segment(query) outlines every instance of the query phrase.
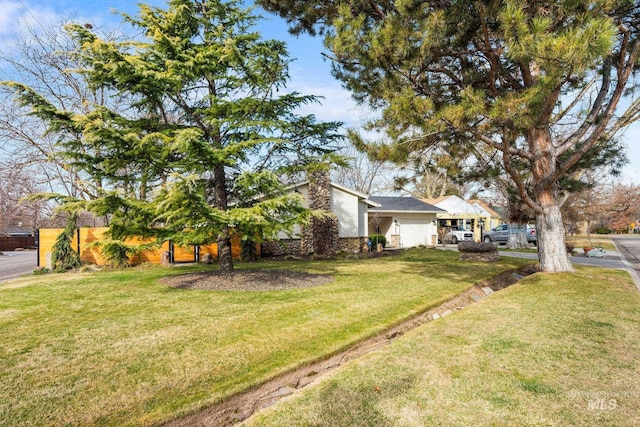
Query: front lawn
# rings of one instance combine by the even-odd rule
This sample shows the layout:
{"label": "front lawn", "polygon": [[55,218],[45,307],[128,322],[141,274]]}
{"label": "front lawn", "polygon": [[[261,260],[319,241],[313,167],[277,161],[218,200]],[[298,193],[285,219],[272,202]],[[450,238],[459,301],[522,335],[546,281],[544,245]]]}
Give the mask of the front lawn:
{"label": "front lawn", "polygon": [[246,421],[247,426],[482,426],[638,426],[640,418],[640,363],[640,296],[627,273],[622,271],[576,266],[576,274],[536,274],[457,313],[422,326],[402,337],[386,348],[348,364],[336,374]]}
{"label": "front lawn", "polygon": [[335,281],[318,287],[262,292],[188,290],[171,288],[157,281],[168,275],[203,270],[203,266],[172,268],[150,267],[109,272],[36,276],[0,283],[0,426],[55,425],[146,425],[157,424],[200,409],[300,365],[326,356],[377,333],[402,320],[437,305],[479,281],[531,262],[509,257],[492,264],[459,262],[456,253],[434,250],[412,250],[396,257],[357,260],[244,264],[241,268],[276,268],[334,275]]}

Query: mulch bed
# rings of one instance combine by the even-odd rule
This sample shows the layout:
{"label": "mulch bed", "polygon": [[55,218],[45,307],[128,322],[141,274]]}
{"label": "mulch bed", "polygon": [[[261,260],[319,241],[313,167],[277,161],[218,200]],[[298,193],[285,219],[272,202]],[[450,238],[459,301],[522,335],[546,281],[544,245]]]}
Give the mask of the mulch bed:
{"label": "mulch bed", "polygon": [[[231,273],[221,273],[216,271],[200,272],[164,278],[160,282],[175,288],[184,289],[223,291],[273,291],[320,286],[331,282],[335,279],[330,275],[314,274],[294,271],[273,269],[265,269],[263,270],[235,270]],[[324,256],[285,256],[269,258],[270,261],[279,261],[322,259],[340,259],[340,257],[330,256]],[[370,252],[351,255],[361,259],[391,256],[400,254],[402,250],[386,250],[382,252]]]}
{"label": "mulch bed", "polygon": [[175,288],[188,289],[222,291],[273,291],[320,286],[333,281],[334,276],[283,270],[237,270],[231,273],[220,273],[216,271],[194,273],[164,278],[161,282]]}

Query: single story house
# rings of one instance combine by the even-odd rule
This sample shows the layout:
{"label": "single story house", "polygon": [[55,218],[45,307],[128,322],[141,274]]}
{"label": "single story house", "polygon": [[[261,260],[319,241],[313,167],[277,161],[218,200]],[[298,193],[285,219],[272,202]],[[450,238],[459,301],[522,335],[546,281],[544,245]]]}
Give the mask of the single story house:
{"label": "single story house", "polygon": [[325,254],[343,251],[352,253],[361,251],[368,241],[368,208],[378,206],[376,202],[371,201],[367,195],[345,187],[330,180],[328,172],[318,171],[309,175],[308,179],[289,186],[289,191],[299,193],[305,198],[307,207],[318,210],[322,210],[332,214],[326,218],[314,218],[311,224],[304,227],[296,226],[292,235],[281,234],[278,241],[262,243],[262,252],[264,256],[275,256],[293,254]]}
{"label": "single story house", "polygon": [[330,254],[342,251],[352,253],[360,252],[367,247],[368,236],[372,234],[385,234],[389,246],[406,248],[420,245],[435,246],[437,241],[437,215],[444,211],[412,197],[370,197],[366,194],[350,189],[330,180],[329,172],[318,171],[309,174],[308,179],[289,186],[288,191],[302,194],[308,208],[325,211],[330,214],[323,218],[313,218],[311,223],[305,226],[296,226],[292,235],[280,234],[279,240],[261,243],[262,256],[302,255],[311,254]]}
{"label": "single story house", "polygon": [[412,197],[394,197],[372,196],[368,198],[380,206],[373,206],[368,208],[369,226],[369,235],[380,234],[385,236],[388,246],[408,248],[421,245],[430,246],[437,246],[437,215],[447,213],[442,209]]}

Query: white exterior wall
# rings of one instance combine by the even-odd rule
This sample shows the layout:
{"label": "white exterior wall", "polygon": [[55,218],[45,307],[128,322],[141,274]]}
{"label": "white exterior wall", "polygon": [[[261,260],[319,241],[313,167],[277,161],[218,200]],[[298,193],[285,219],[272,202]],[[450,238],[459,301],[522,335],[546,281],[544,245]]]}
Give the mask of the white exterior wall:
{"label": "white exterior wall", "polygon": [[[281,239],[301,238],[301,227],[299,224],[295,224],[293,229],[293,233],[290,235],[284,232],[279,232],[276,238]],[[296,191],[302,195],[304,199],[303,205],[308,208],[308,184],[306,184],[290,190],[289,193],[292,193]]]}
{"label": "white exterior wall", "polygon": [[366,237],[368,234],[368,205],[361,201],[358,204],[358,237]]}
{"label": "white exterior wall", "polygon": [[360,228],[358,222],[360,216],[359,213],[359,201],[357,196],[345,192],[333,187],[331,189],[331,211],[338,217],[338,233],[340,238],[355,237],[359,237]]}

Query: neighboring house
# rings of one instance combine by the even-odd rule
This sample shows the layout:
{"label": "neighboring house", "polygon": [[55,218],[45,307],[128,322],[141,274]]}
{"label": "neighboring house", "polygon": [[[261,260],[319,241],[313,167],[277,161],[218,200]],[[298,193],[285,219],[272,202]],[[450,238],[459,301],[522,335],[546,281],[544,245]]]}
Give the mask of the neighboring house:
{"label": "neighboring house", "polygon": [[486,227],[487,218],[491,219],[491,215],[478,205],[470,203],[455,195],[450,195],[432,199],[423,199],[423,201],[446,211],[438,216],[439,227],[449,227],[458,228],[462,227],[466,230],[473,232],[475,241],[480,241],[482,232]]}
{"label": "neighboring house", "polygon": [[31,247],[36,245],[36,240],[31,231],[24,229],[20,224],[17,226],[8,226],[0,230],[0,251],[12,251],[18,248],[24,248]]}
{"label": "neighboring house", "polygon": [[289,236],[282,234],[279,241],[262,243],[262,254],[268,256],[275,256],[291,254],[328,254],[344,251],[353,253],[361,251],[368,241],[368,208],[379,206],[370,200],[367,195],[347,188],[331,181],[327,172],[313,172],[308,179],[290,186],[288,191],[300,193],[307,202],[307,207],[332,213],[325,218],[314,218],[310,225],[295,228],[293,235]]}
{"label": "neighboring house", "polygon": [[478,207],[481,213],[482,217],[484,221],[484,231],[492,229],[503,223],[500,215],[485,202],[478,199],[470,200],[469,199],[469,203]]}
{"label": "neighboring house", "polygon": [[388,246],[408,248],[421,245],[430,246],[437,246],[437,214],[446,214],[445,210],[411,197],[392,197],[372,196],[368,199],[380,205],[368,208],[369,226],[369,235],[380,234],[385,236]]}

